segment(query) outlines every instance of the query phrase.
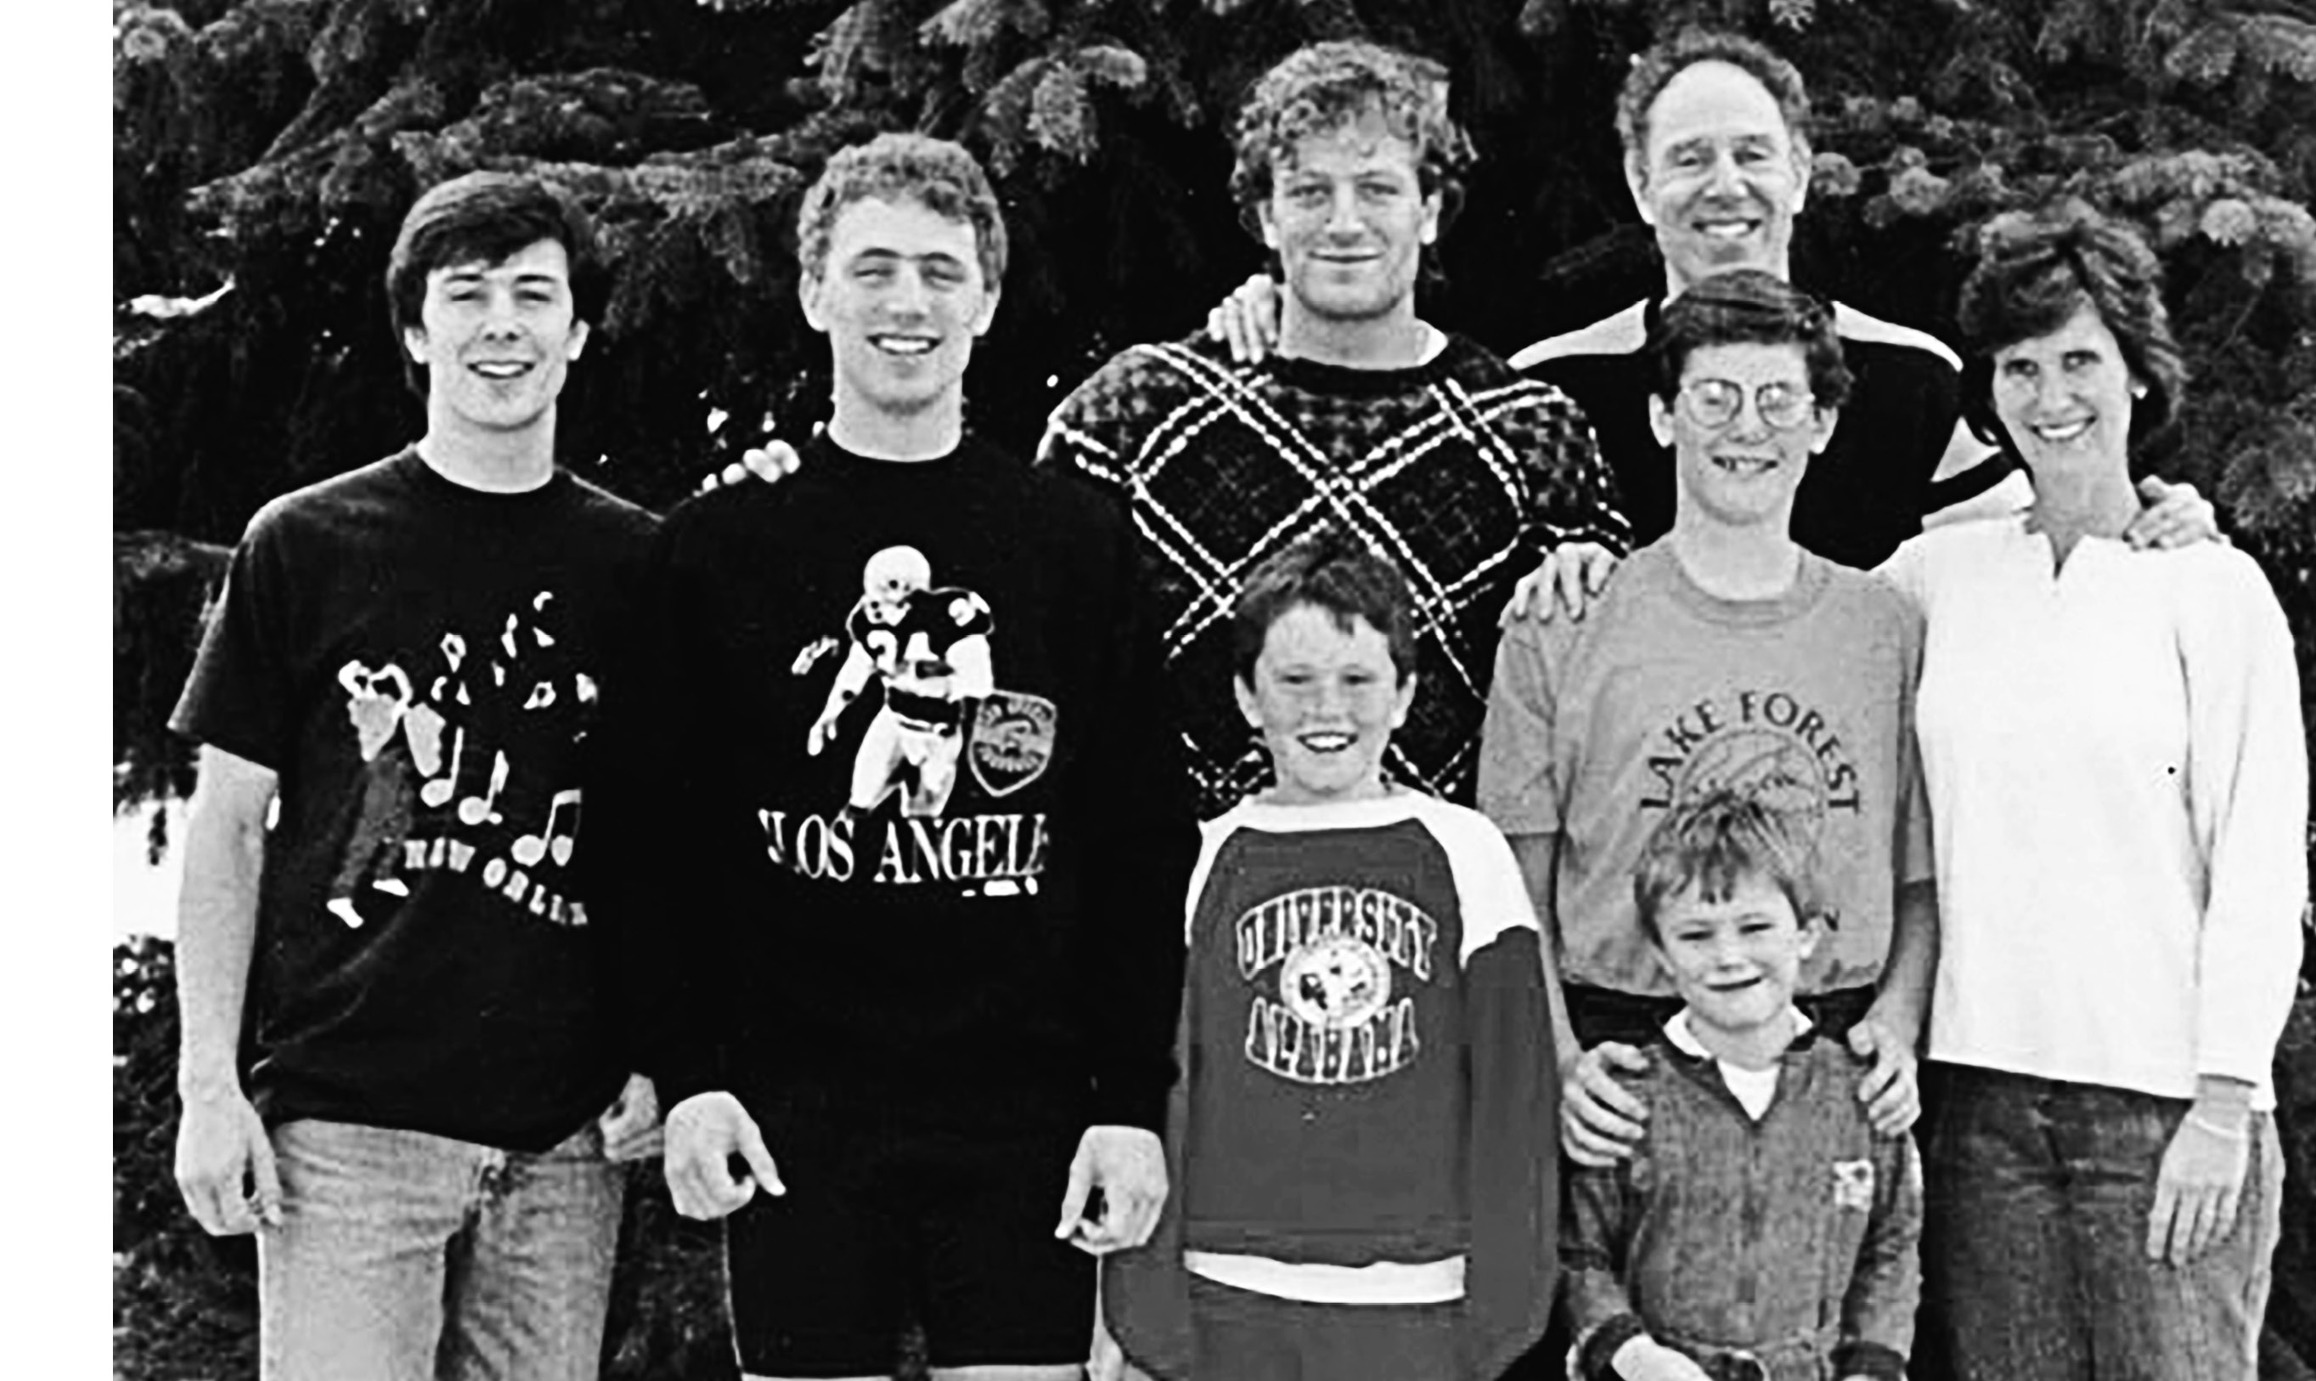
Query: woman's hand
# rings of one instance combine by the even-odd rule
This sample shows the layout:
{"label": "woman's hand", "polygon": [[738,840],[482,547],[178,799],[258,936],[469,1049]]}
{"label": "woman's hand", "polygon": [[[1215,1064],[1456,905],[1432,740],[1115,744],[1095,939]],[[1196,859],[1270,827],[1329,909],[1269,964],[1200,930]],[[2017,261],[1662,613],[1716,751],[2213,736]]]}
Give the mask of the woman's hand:
{"label": "woman's hand", "polygon": [[2162,1157],[2146,1243],[2148,1259],[2182,1267],[2222,1240],[2234,1224],[2248,1164],[2249,1114],[2240,1102],[2232,1107],[2216,1107],[2199,1098],[2178,1126]]}

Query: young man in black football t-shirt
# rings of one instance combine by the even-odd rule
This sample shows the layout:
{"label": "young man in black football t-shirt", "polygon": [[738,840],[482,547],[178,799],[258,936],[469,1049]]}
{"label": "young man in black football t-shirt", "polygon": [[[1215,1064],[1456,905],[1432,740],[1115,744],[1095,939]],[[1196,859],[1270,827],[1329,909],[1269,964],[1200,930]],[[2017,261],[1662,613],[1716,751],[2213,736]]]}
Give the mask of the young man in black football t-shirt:
{"label": "young man in black football t-shirt", "polygon": [[1096,1254],[1146,1239],[1166,1188],[1159,1142],[1182,974],[1182,900],[1197,842],[1160,698],[1157,651],[1139,610],[1133,536],[1114,502],[1069,477],[1035,471],[964,428],[961,374],[997,303],[1005,227],[982,171],[952,143],[889,134],[834,155],[799,212],[803,312],[831,344],[836,410],[789,483],[733,487],[692,500],[667,519],[654,561],[637,716],[616,728],[622,787],[610,804],[621,886],[613,914],[649,950],[646,1063],[669,1103],[666,1177],[680,1212],[727,1220],[732,1309],[742,1371],[762,1378],[890,1375],[905,1318],[923,1322],[934,1376],[1070,1381],[1089,1356]]}

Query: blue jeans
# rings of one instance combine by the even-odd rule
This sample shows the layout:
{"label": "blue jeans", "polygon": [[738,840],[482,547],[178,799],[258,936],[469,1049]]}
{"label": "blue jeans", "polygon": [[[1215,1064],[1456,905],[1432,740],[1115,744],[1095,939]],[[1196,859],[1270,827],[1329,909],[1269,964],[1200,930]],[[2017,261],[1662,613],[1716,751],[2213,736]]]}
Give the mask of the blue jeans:
{"label": "blue jeans", "polygon": [[2235,1223],[2206,1254],[2180,1268],[2147,1259],[2144,1248],[2161,1158],[2189,1104],[2184,1100],[1951,1064],[1934,1066],[1935,1116],[1926,1136],[1924,1265],[1930,1297],[1943,1303],[1942,1331],[1959,1381],[2252,1381],[2272,1258],[2280,1233],[2282,1160],[2272,1115],[2251,1117],[2248,1167]]}
{"label": "blue jeans", "polygon": [[424,1133],[301,1119],[271,1133],[283,1190],[283,1223],[260,1232],[261,1378],[268,1381],[591,1381],[598,1375],[603,1326],[624,1195],[624,1169],[604,1160],[600,1132],[592,1122],[546,1153],[523,1154]]}

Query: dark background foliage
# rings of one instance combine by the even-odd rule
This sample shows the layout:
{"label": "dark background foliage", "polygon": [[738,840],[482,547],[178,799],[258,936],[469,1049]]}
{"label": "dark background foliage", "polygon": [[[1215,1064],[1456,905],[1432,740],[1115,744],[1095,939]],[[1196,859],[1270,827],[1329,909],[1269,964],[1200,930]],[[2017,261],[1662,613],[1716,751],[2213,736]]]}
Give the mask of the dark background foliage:
{"label": "dark background foliage", "polygon": [[[189,790],[189,756],[163,729],[228,546],[266,498],[384,455],[421,431],[386,329],[382,266],[400,216],[423,185],[474,167],[538,169],[564,184],[601,222],[615,277],[610,306],[560,411],[562,462],[640,503],[665,507],[766,434],[799,434],[826,411],[827,353],[795,311],[791,225],[797,196],[829,151],[879,128],[918,128],[966,140],[996,175],[1016,244],[1002,310],[968,381],[976,427],[1025,449],[1060,396],[1120,345],[1192,330],[1206,305],[1264,262],[1226,195],[1228,114],[1249,79],[1296,44],[1360,34],[1441,58],[1484,159],[1424,301],[1425,316],[1504,350],[1595,318],[1660,285],[1662,270],[1624,190],[1608,110],[1631,53],[1689,21],[1764,36],[1802,66],[1816,98],[1818,164],[1796,244],[1796,277],[1875,314],[1947,333],[1970,230],[1991,213],[2066,187],[2137,221],[2165,257],[2175,320],[2196,377],[2188,408],[2142,457],[2148,469],[2194,481],[2269,575],[2294,622],[2305,694],[2316,698],[2316,220],[2316,3],[2311,0],[832,0],[184,0],[174,5],[114,4],[114,800],[123,811]],[[136,942],[115,952],[116,1371],[125,1378],[251,1375],[249,1252],[193,1230],[167,1181],[175,1036],[166,945]],[[712,1236],[675,1220],[645,1174],[631,1210],[607,1375],[728,1377],[712,1282]],[[2316,1292],[2306,1237],[2288,1235],[2271,1321],[2316,1357]],[[2298,1225],[2316,1221],[2307,1193],[2316,1074],[2295,1074],[2291,1098]],[[2311,1066],[2306,1010],[2294,1029],[2295,1071]],[[2280,1346],[2271,1375],[2308,1375]]]}

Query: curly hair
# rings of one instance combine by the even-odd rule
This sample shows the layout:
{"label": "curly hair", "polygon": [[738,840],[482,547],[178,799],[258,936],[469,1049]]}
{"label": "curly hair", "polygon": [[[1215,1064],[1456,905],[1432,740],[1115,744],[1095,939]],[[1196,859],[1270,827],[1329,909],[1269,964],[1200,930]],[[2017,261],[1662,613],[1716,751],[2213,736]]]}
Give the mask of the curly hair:
{"label": "curly hair", "polygon": [[1735,67],[1754,77],[1777,103],[1797,158],[1806,166],[1809,156],[1809,99],[1798,68],[1762,43],[1736,33],[1691,27],[1637,55],[1616,100],[1615,125],[1628,165],[1646,166],[1649,112],[1667,85],[1682,71],[1701,62],[1721,62]]}
{"label": "curly hair", "polygon": [[497,265],[542,240],[557,242],[565,251],[575,321],[598,323],[608,295],[608,273],[601,260],[592,226],[586,214],[551,185],[533,176],[481,169],[447,180],[425,191],[407,212],[391,251],[385,277],[391,327],[408,386],[423,399],[428,391],[427,372],[400,348],[406,330],[420,326],[428,277],[437,270],[467,264]]}
{"label": "curly hair", "polygon": [[887,132],[833,154],[802,200],[797,219],[798,257],[805,276],[816,279],[824,272],[835,222],[846,207],[860,200],[913,201],[948,219],[969,225],[975,234],[977,256],[985,288],[999,288],[1007,261],[1008,239],[1000,205],[979,163],[959,144],[923,135]]}
{"label": "curly hair", "polygon": [[1799,921],[1829,920],[1822,905],[1812,845],[1784,814],[1756,799],[1725,789],[1710,792],[1668,811],[1647,840],[1634,869],[1633,894],[1640,923],[1651,941],[1661,945],[1660,915],[1668,901],[1693,888],[1708,902],[1725,901],[1740,883],[1751,876],[1769,881],[1786,897]]}
{"label": "curly hair", "polygon": [[1399,685],[1416,669],[1418,646],[1413,604],[1401,571],[1339,530],[1329,529],[1295,544],[1264,562],[1249,578],[1232,611],[1233,666],[1239,679],[1252,684],[1255,668],[1273,624],[1295,607],[1308,604],[1330,612],[1339,630],[1349,633],[1354,618],[1362,618],[1385,636]]}
{"label": "curly hair", "polygon": [[2188,371],[2162,299],[2163,273],[2156,256],[2132,228],[2070,195],[1992,218],[1978,233],[1978,261],[1962,287],[1958,319],[1968,354],[1962,381],[1962,406],[1973,432],[1986,442],[2003,445],[2008,439],[1995,414],[1992,397],[1993,356],[2003,348],[2059,330],[2083,305],[2089,305],[2116,339],[2126,366],[2148,393],[2133,409],[2132,434],[2134,440],[2166,424],[2183,396]]}
{"label": "curly hair", "polygon": [[1274,171],[1292,159],[1301,140],[1329,134],[1370,111],[1381,116],[1390,132],[1415,146],[1421,191],[1440,195],[1445,209],[1461,198],[1460,175],[1477,157],[1469,138],[1447,113],[1448,71],[1440,63],[1364,41],[1338,40],[1307,45],[1291,54],[1258,79],[1239,110],[1234,137],[1235,162],[1231,191],[1250,230],[1254,228],[1254,208],[1271,196]]}
{"label": "curly hair", "polygon": [[1696,350],[1713,345],[1738,343],[1793,344],[1802,348],[1811,394],[1819,408],[1839,408],[1847,399],[1854,377],[1847,367],[1832,310],[1825,304],[1773,274],[1759,269],[1739,269],[1709,276],[1663,307],[1648,346],[1656,362],[1656,396],[1669,403],[1679,390],[1687,358]]}

